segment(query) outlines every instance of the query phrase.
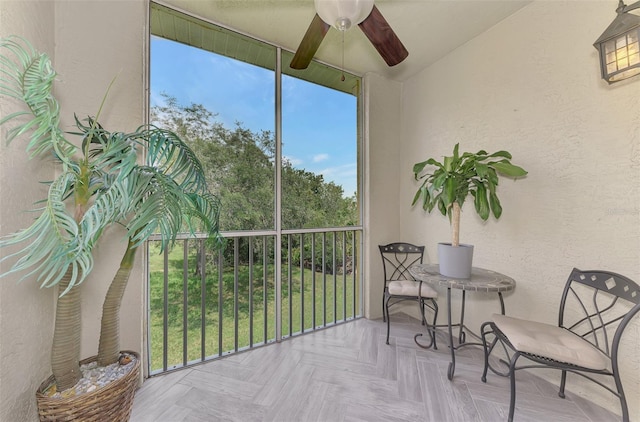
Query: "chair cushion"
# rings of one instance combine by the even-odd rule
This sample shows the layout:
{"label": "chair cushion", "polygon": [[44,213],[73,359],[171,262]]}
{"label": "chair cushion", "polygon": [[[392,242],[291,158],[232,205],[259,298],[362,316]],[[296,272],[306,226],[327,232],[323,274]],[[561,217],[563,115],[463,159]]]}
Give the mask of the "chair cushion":
{"label": "chair cushion", "polygon": [[[418,297],[420,282],[409,280],[395,280],[388,283],[388,294],[400,296],[409,296]],[[421,297],[428,298],[437,298],[438,293],[426,283],[422,283],[422,286],[420,292]]]}
{"label": "chair cushion", "polygon": [[552,359],[558,361],[596,370],[603,370],[608,368],[609,358],[589,342],[568,330],[560,327],[548,324],[515,318],[499,314],[493,314],[492,319],[498,328],[506,336],[517,351],[523,352]]}

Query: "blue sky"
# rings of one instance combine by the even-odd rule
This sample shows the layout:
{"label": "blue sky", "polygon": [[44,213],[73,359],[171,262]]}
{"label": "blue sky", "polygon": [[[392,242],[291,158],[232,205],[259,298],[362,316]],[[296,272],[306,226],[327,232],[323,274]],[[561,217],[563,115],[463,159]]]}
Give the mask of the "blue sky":
{"label": "blue sky", "polygon": [[[274,131],[275,125],[275,85],[273,72],[215,54],[164,39],[151,37],[151,106],[161,101],[160,93],[165,92],[174,97],[183,105],[198,103],[217,115],[217,120],[232,129],[236,121],[255,132],[262,130]],[[356,192],[356,121],[357,99],[353,96],[284,75],[282,87],[283,117],[283,156],[297,168],[323,175],[325,179],[342,186],[347,197]]]}

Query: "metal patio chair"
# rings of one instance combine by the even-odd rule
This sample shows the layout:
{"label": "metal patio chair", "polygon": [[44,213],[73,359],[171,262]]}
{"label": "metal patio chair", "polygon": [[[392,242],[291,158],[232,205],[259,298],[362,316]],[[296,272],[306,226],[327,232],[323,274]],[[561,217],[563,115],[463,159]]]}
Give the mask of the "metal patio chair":
{"label": "metal patio chair", "polygon": [[[618,351],[623,332],[631,320],[640,310],[640,286],[628,278],[612,272],[599,270],[583,271],[574,268],[565,285],[560,304],[558,326],[494,314],[491,321],[485,322],[481,328],[485,357],[482,381],[486,382],[487,370],[510,377],[511,393],[508,421],[513,421],[515,408],[516,390],[515,370],[530,368],[552,368],[562,371],[558,395],[565,398],[564,390],[568,372],[580,375],[596,383],[618,397],[621,404],[623,421],[629,421],[629,414],[618,366]],[[489,364],[489,355],[498,341],[502,344],[508,356],[508,372],[503,374]],[[611,377],[616,388],[605,384],[603,379],[596,379],[595,375]],[[520,357],[527,358],[528,364],[515,366]],[[495,335],[490,345],[486,340],[490,333]]]}
{"label": "metal patio chair", "polygon": [[[423,325],[428,325],[425,313],[425,307],[433,310],[434,314],[432,327],[436,326],[438,307],[436,302],[437,292],[426,283],[416,281],[409,272],[409,268],[413,265],[422,263],[425,247],[401,242],[397,242],[379,246],[383,264],[384,276],[384,287],[382,304],[383,320],[387,322],[386,344],[389,344],[390,322],[389,308],[394,305],[409,300],[413,300],[419,305]],[[431,344],[435,347],[435,336],[432,330],[427,330],[430,336]]]}

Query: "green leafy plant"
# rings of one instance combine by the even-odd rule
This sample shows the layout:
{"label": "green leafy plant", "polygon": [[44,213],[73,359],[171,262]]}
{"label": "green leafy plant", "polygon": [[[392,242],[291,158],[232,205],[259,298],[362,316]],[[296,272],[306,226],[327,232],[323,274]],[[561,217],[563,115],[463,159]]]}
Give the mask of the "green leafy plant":
{"label": "green leafy plant", "polygon": [[[482,220],[486,221],[491,213],[498,219],[502,213],[502,208],[496,190],[499,180],[499,175],[514,178],[523,177],[528,173],[521,167],[511,164],[512,155],[506,151],[499,151],[489,155],[484,149],[475,153],[465,152],[459,155],[459,144],[455,144],[452,156],[446,156],[441,162],[433,158],[417,163],[413,167],[414,178],[423,181],[414,196],[412,206],[421,201],[423,209],[429,213],[436,207],[443,215],[448,216],[452,227],[452,246],[459,246],[459,230],[461,209],[468,195],[473,195],[475,210]],[[430,171],[425,171],[428,165]]]}
{"label": "green leafy plant", "polygon": [[[21,245],[17,251],[1,258],[15,260],[11,268],[0,277],[15,273],[24,273],[21,279],[36,277],[42,287],[58,286],[60,295],[57,303],[51,364],[58,391],[72,387],[80,379],[80,284],[90,275],[94,262],[93,251],[106,230],[114,224],[125,228],[128,238],[127,248],[104,300],[98,356],[99,365],[107,365],[117,361],[119,354],[119,311],[122,297],[132,269],[137,248],[154,233],[161,234],[163,250],[172,246],[178,233],[186,230],[203,232],[215,240],[219,240],[219,202],[208,190],[202,166],[190,148],[173,132],[150,126],[142,126],[132,132],[109,132],[98,123],[102,103],[96,116],[81,120],[76,117],[77,133],[64,133],[59,127],[59,105],[52,92],[56,74],[47,55],[36,51],[28,42],[16,36],[0,39],[0,95],[22,101],[26,109],[0,118],[0,126],[11,122],[15,125],[7,131],[7,143],[26,136],[29,141],[26,148],[30,158],[52,156],[60,167],[56,178],[49,183],[48,195],[38,205],[35,222],[29,227],[0,239],[0,246]],[[66,139],[71,134],[79,139],[75,144]]]}

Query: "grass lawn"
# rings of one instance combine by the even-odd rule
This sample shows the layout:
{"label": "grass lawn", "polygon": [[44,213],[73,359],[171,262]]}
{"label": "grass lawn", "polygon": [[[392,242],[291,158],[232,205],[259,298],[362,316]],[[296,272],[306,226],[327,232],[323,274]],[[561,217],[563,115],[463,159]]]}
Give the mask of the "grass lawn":
{"label": "grass lawn", "polygon": [[[168,254],[167,267],[167,290],[164,289],[164,255],[158,253],[156,242],[151,242],[149,247],[150,305],[150,329],[151,371],[161,370],[163,366],[164,330],[164,298],[166,292],[167,304],[167,368],[183,365],[183,352],[186,344],[186,362],[194,361],[202,358],[223,355],[256,344],[273,341],[275,337],[275,308],[274,267],[272,263],[266,265],[266,278],[262,261],[250,265],[224,265],[221,272],[217,264],[217,256],[207,256],[206,276],[196,273],[196,247],[187,248],[187,269],[183,266],[185,253],[180,243]],[[355,290],[353,275],[326,274],[308,269],[301,270],[299,264],[292,264],[290,273],[287,263],[283,263],[282,286],[282,337],[301,332],[302,323],[305,331],[341,320],[354,316],[354,289],[359,297],[359,288],[357,280]],[[357,296],[356,311],[361,306]],[[237,326],[235,315],[237,311]]]}

